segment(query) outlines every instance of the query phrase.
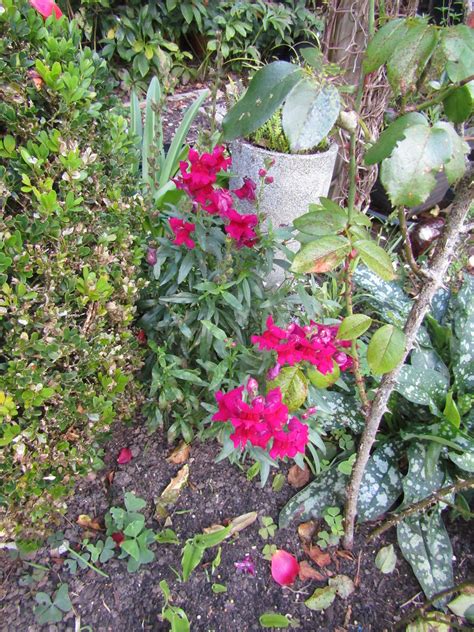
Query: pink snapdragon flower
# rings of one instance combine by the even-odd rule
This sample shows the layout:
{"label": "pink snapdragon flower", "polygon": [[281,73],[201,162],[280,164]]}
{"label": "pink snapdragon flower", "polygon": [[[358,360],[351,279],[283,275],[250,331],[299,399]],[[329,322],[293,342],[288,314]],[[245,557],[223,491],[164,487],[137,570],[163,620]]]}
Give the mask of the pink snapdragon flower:
{"label": "pink snapdragon flower", "polygon": [[194,223],[186,222],[184,220],[177,218],[170,218],[169,223],[171,228],[175,235],[175,239],[172,242],[176,245],[184,245],[191,249],[195,248],[195,243],[193,239],[191,239],[190,234],[194,231],[196,226]]}
{"label": "pink snapdragon flower", "polygon": [[245,388],[241,386],[232,390],[225,394],[220,391],[216,393],[216,399],[219,408],[212,418],[213,421],[230,422],[234,430],[230,436],[235,448],[245,449],[248,443],[255,447],[270,449],[270,454],[276,458],[293,457],[299,452],[304,452],[309,439],[307,426],[294,418],[288,421],[288,408],[283,402],[280,388],[273,389],[265,397],[256,395],[255,381],[251,378]]}
{"label": "pink snapdragon flower", "polygon": [[189,149],[188,161],[180,161],[180,175],[174,181],[177,187],[185,190],[192,196],[199,191],[208,193],[212,193],[212,186],[216,181],[216,176],[219,171],[226,171],[231,164],[231,159],[224,156],[225,147],[221,146],[216,146],[212,153],[206,153],[200,154],[194,149]]}
{"label": "pink snapdragon flower", "polygon": [[256,201],[256,183],[250,178],[244,177],[244,181],[242,186],[238,189],[233,190],[233,192],[239,199],[252,201]]}
{"label": "pink snapdragon flower", "polygon": [[245,246],[250,247],[254,245],[257,240],[257,236],[253,228],[258,224],[258,217],[254,214],[249,214],[241,215],[234,209],[230,209],[225,216],[229,223],[225,227],[226,233],[237,242],[236,243],[239,248]]}
{"label": "pink snapdragon flower", "polygon": [[307,362],[317,368],[321,373],[326,374],[332,372],[335,361],[342,371],[350,369],[353,364],[352,358],[342,350],[352,345],[350,341],[336,339],[339,326],[328,326],[311,321],[309,326],[302,327],[296,323],[292,323],[285,329],[275,326],[272,316],[268,316],[266,330],[260,335],[251,336],[252,343],[257,345],[262,350],[276,350],[278,365],[288,365],[292,366],[301,362]]}
{"label": "pink snapdragon flower", "polygon": [[47,18],[54,14],[55,18],[59,19],[63,14],[61,10],[57,4],[52,0],[29,0],[30,5],[40,13],[40,15],[46,19]]}

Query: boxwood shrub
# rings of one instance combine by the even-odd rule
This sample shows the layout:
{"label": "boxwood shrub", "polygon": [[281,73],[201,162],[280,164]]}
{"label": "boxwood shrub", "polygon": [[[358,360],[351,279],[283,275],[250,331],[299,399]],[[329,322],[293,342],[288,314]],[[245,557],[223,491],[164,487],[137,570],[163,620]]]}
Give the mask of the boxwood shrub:
{"label": "boxwood shrub", "polygon": [[2,0],[0,16],[0,480],[0,529],[2,537],[35,537],[46,527],[53,527],[64,507],[65,497],[78,476],[102,465],[99,439],[116,417],[127,418],[132,414],[140,392],[132,376],[140,363],[140,349],[131,327],[134,316],[134,302],[140,287],[137,271],[143,254],[138,237],[143,204],[136,192],[137,155],[126,122],[111,95],[114,85],[104,61],[95,52],[80,46],[81,34],[76,24],[65,17],[44,19],[24,1]]}

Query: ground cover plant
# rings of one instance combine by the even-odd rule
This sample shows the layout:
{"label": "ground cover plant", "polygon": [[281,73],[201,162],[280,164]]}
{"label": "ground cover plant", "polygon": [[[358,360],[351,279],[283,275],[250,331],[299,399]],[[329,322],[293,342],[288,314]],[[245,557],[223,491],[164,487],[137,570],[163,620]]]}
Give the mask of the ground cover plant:
{"label": "ground cover plant", "polygon": [[50,525],[55,519],[53,508],[64,510],[64,496],[78,476],[102,465],[100,446],[94,442],[118,415],[132,415],[138,388],[130,378],[140,364],[139,346],[131,329],[138,289],[137,266],[143,256],[137,236],[142,206],[133,183],[137,156],[127,131],[128,123],[110,102],[110,76],[104,60],[88,48],[80,49],[81,32],[75,23],[52,15],[46,19],[26,3],[6,2],[0,15],[1,47],[2,103],[0,107],[1,147],[0,289],[2,490],[1,495],[3,530],[22,538],[40,533],[45,519]]}
{"label": "ground cover plant", "polygon": [[[4,68],[15,78],[3,87],[1,156],[5,191],[3,240],[4,356],[0,402],[11,526],[5,587],[13,577],[16,593],[6,604],[28,603],[25,614],[16,606],[7,608],[8,621],[28,625],[56,624],[62,629],[92,627],[187,630],[280,628],[331,629],[381,625],[374,629],[462,626],[472,621],[473,599],[465,547],[468,529],[450,519],[471,519],[472,470],[473,280],[448,268],[463,236],[472,201],[472,170],[465,173],[467,148],[459,126],[471,113],[472,34],[464,25],[440,29],[419,18],[381,20],[375,33],[375,2],[370,2],[370,41],[353,102],[341,97],[340,130],[350,147],[349,196],[344,204],[323,197],[289,227],[271,227],[260,214],[259,199],[265,186],[272,186],[272,163],[237,189],[231,185],[232,160],[213,125],[197,147],[185,146],[186,131],[207,94],[194,101],[166,151],[161,123],[165,102],[156,76],[148,85],[143,122],[138,94],[132,94],[130,112],[113,108],[106,94],[107,67],[96,53],[79,47],[80,31],[51,3],[31,2],[36,11],[7,2],[0,18],[6,30]],[[366,166],[380,164],[381,178],[398,217],[403,250],[389,250],[358,202],[356,148],[361,137]],[[426,200],[441,169],[456,190],[437,248],[417,262],[406,222],[407,210]],[[360,103],[366,76],[385,65],[393,93],[394,116],[376,141],[361,120]],[[270,90],[274,111],[294,90],[310,124],[321,91],[306,83],[309,72],[284,63]],[[104,449],[97,441],[117,415],[127,421],[141,383],[146,390],[145,416],[136,425],[119,424]],[[271,116],[256,81],[234,123]],[[52,534],[34,558],[23,542],[31,523],[37,535],[44,524]],[[406,617],[400,614],[420,585],[427,600]],[[78,475],[84,473],[65,517],[62,496]],[[138,347],[147,353],[140,382],[131,376],[139,361]],[[279,286],[272,276],[276,264],[284,270]],[[300,244],[297,252],[287,246],[290,237]],[[383,581],[390,594],[377,596]],[[453,567],[453,550],[463,563]],[[136,315],[136,339],[129,329]]]}

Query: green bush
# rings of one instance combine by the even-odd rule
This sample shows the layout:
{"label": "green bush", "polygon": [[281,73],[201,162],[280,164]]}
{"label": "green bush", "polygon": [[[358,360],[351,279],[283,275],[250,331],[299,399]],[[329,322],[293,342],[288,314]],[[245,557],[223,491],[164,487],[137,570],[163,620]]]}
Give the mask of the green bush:
{"label": "green bush", "polygon": [[143,254],[137,237],[143,202],[135,193],[137,154],[128,132],[128,123],[108,96],[114,85],[104,60],[88,48],[80,49],[81,33],[76,23],[50,18],[45,22],[26,2],[3,1],[4,11],[0,16],[0,176],[0,420],[1,510],[9,512],[2,529],[4,535],[38,535],[47,519],[52,523],[76,477],[102,464],[98,439],[116,417],[127,418],[134,409],[138,394],[131,377],[140,363],[140,350],[130,327],[134,316],[134,301],[138,292],[137,269]]}

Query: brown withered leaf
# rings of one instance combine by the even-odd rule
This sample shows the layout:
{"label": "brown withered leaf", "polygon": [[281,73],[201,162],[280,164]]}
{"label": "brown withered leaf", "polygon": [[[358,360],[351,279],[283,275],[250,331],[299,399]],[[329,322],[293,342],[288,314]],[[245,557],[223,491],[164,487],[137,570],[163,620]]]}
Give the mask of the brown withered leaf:
{"label": "brown withered leaf", "polygon": [[297,529],[300,540],[305,543],[310,543],[314,534],[316,530],[317,525],[315,521],[311,520],[300,524]]}
{"label": "brown withered leaf", "polygon": [[189,466],[186,464],[179,470],[177,474],[170,482],[158,498],[155,499],[155,518],[160,521],[166,519],[168,515],[168,508],[176,502],[182,489],[187,483],[189,475]]}
{"label": "brown withered leaf", "polygon": [[97,531],[102,531],[103,529],[97,520],[93,519],[87,514],[82,514],[77,518],[76,522],[79,526],[85,529],[91,529]]}
{"label": "brown withered leaf", "polygon": [[351,561],[352,561],[355,559],[353,555],[350,551],[342,550],[337,550],[336,553],[337,556],[344,559]]}
{"label": "brown withered leaf", "polygon": [[170,463],[180,465],[184,463],[188,460],[190,453],[190,446],[183,441],[174,449],[166,460]]}
{"label": "brown withered leaf", "polygon": [[292,487],[297,489],[302,487],[308,483],[310,476],[310,471],[307,465],[305,463],[304,468],[300,468],[298,465],[294,464],[290,469],[287,476],[288,482]]}
{"label": "brown withered leaf", "polygon": [[332,561],[330,555],[326,552],[322,551],[317,545],[313,545],[311,546],[304,546],[304,550],[307,555],[321,568],[328,566]]}
{"label": "brown withered leaf", "polygon": [[258,516],[257,512],[248,512],[250,513],[243,514],[235,518],[229,523],[230,527],[230,536],[241,531],[252,524],[256,521]]}
{"label": "brown withered leaf", "polygon": [[327,578],[318,571],[312,567],[310,563],[306,561],[302,561],[299,565],[300,568],[299,573],[299,579],[302,581],[312,580],[323,581]]}

